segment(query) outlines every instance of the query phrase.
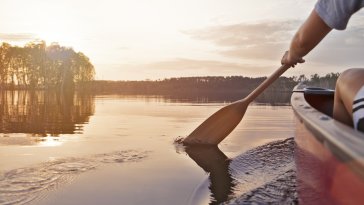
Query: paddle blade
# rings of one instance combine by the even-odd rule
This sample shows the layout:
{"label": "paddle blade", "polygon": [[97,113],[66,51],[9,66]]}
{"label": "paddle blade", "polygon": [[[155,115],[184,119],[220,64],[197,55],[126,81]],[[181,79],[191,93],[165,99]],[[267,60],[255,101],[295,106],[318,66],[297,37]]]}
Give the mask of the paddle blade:
{"label": "paddle blade", "polygon": [[184,139],[183,143],[188,144],[207,144],[216,145],[218,144],[231,133],[231,132],[239,123],[243,117],[245,113],[248,103],[243,101],[239,101],[222,108],[211,116],[192,132],[189,136]]}

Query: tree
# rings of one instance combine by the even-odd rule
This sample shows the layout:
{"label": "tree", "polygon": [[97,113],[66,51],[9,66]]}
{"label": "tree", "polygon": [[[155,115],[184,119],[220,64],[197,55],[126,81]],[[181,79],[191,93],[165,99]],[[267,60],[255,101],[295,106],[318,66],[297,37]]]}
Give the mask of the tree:
{"label": "tree", "polygon": [[11,45],[7,43],[2,43],[2,45],[0,47],[0,88],[4,88],[5,84],[6,86],[7,80],[9,69],[9,63],[10,59],[9,52]]}
{"label": "tree", "polygon": [[4,43],[0,46],[0,88],[4,88],[6,86],[10,86],[19,88],[36,89],[40,88],[45,89],[59,88],[63,90],[73,89],[76,83],[88,82],[93,80],[95,75],[94,67],[87,56],[81,52],[76,53],[72,48],[64,47],[61,46],[57,43],[53,43],[48,47],[44,41],[33,41],[26,44],[24,47],[12,46],[10,44]]}

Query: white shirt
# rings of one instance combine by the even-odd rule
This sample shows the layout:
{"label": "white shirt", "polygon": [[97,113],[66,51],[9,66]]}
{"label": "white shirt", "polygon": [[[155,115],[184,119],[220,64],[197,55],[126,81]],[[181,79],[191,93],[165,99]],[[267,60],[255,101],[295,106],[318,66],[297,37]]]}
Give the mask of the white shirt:
{"label": "white shirt", "polygon": [[318,0],[318,1],[315,6],[315,10],[317,13],[326,24],[333,29],[342,30],[346,29],[349,20],[352,15],[363,7],[364,7],[364,0]]}

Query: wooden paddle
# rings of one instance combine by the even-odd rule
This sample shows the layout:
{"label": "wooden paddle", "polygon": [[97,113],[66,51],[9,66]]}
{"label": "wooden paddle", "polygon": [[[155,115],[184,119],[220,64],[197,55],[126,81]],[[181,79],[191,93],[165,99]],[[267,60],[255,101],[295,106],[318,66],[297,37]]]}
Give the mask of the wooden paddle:
{"label": "wooden paddle", "polygon": [[286,71],[290,66],[283,65],[277,70],[246,97],[244,99],[236,101],[222,108],[215,113],[206,120],[189,135],[183,141],[184,144],[207,144],[216,145],[218,144],[231,133],[231,132],[239,123],[243,117],[247,108],[250,103],[270,85]]}

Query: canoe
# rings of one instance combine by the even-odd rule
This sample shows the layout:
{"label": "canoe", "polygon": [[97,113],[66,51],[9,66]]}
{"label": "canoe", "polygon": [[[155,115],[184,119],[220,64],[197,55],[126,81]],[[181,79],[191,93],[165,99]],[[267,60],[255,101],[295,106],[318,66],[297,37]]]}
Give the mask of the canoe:
{"label": "canoe", "polygon": [[295,140],[295,160],[297,171],[297,189],[299,204],[328,204],[332,205],[339,204],[364,204],[364,134],[358,131],[333,119],[332,115],[334,95],[334,91],[320,88],[308,88],[301,85],[296,87],[293,92],[291,99],[291,103],[295,114],[296,129]]}

